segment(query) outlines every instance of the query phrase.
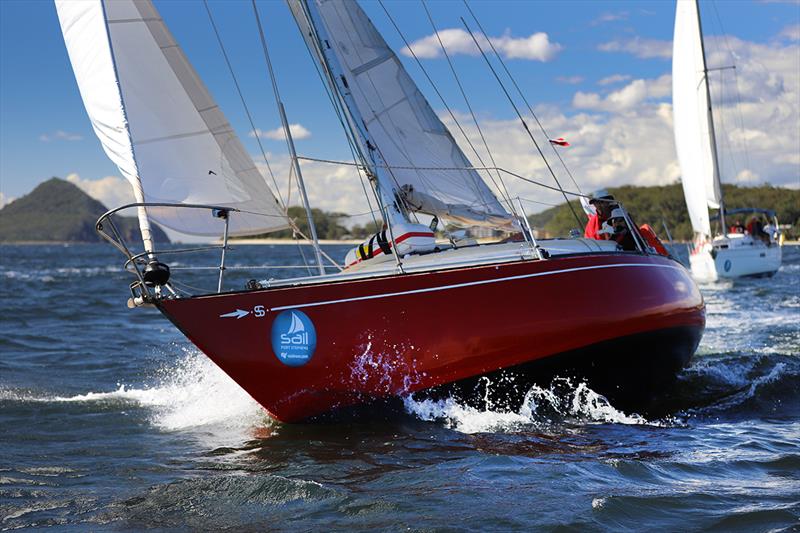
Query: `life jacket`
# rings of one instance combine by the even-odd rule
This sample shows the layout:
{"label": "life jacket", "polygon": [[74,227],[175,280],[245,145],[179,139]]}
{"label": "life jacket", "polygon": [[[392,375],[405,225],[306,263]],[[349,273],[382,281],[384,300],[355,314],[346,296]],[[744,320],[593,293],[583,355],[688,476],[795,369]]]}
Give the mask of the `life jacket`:
{"label": "life jacket", "polygon": [[584,233],[584,237],[589,239],[602,240],[607,240],[610,238],[605,234],[599,233],[602,223],[598,214],[589,215],[589,219],[586,225]]}
{"label": "life jacket", "polygon": [[640,233],[649,246],[653,247],[660,255],[669,256],[669,253],[649,224],[644,224],[639,227]]}

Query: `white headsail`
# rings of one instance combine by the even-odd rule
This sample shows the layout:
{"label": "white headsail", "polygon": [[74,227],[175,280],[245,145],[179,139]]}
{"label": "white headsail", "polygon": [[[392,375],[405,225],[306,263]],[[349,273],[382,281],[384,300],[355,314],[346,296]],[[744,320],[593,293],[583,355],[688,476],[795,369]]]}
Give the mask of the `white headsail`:
{"label": "white headsail", "polygon": [[673,47],[673,105],[675,142],[682,175],[682,183],[689,213],[694,231],[706,235],[711,235],[708,208],[719,208],[722,197],[719,178],[719,171],[716,164],[711,111],[709,106],[706,70],[697,4],[695,0],[677,0]]}
{"label": "white headsail", "polygon": [[[106,153],[133,187],[137,201],[219,205],[247,211],[230,216],[230,235],[245,235],[277,230],[288,226],[286,215],[246,150],[149,0],[56,0],[56,6],[67,49],[83,100],[94,129]],[[150,250],[148,215],[161,224],[184,233],[199,235],[220,235],[221,223],[204,210],[148,207],[147,211],[140,209],[139,217],[146,248]]]}
{"label": "white headsail", "polygon": [[308,45],[325,69],[323,55],[312,35],[312,28],[323,29],[327,40],[323,45],[333,52],[342,71],[334,73],[337,84],[344,84],[354,98],[346,105],[355,105],[354,114],[363,120],[363,127],[368,131],[371,143],[359,138],[361,152],[367,156],[374,149],[387,168],[374,169],[382,186],[401,195],[413,194],[415,202],[409,202],[409,208],[464,224],[510,227],[513,220],[475,170],[469,169],[471,164],[395,55],[356,1],[348,0],[288,0],[289,6]]}

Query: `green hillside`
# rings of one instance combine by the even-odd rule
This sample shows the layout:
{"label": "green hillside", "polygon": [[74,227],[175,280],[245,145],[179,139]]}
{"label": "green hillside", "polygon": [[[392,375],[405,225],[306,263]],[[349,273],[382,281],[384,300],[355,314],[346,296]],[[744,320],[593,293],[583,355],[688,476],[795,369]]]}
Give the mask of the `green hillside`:
{"label": "green hillside", "polygon": [[[665,221],[674,239],[681,240],[691,240],[693,234],[681,184],[677,183],[671,185],[646,187],[625,186],[607,189],[624,205],[638,224],[649,223],[660,235],[664,235],[662,220]],[[754,207],[776,210],[780,224],[791,224],[791,228],[784,230],[788,239],[797,239],[800,234],[800,190],[768,186],[752,187],[742,187],[724,184],[723,189],[727,208]],[[577,227],[575,219],[565,203],[529,217],[534,228],[551,236],[567,235],[570,229]],[[573,201],[576,210],[580,215],[582,211],[578,201]]]}
{"label": "green hillside", "polygon": [[[95,221],[108,210],[103,204],[92,198],[73,184],[58,178],[53,178],[37,186],[31,193],[16,200],[0,209],[0,243],[49,241],[68,242],[96,242],[101,240],[95,229]],[[113,220],[127,242],[135,242],[140,240],[138,221],[132,217],[117,217]],[[155,242],[169,242],[167,235],[158,227],[152,226]]]}

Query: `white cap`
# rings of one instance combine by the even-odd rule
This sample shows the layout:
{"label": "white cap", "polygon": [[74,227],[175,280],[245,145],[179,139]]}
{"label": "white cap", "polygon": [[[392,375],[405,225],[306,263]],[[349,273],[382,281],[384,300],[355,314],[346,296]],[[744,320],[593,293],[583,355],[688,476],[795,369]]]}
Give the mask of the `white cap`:
{"label": "white cap", "polygon": [[625,218],[625,214],[622,208],[616,208],[614,209],[613,209],[609,217],[609,221],[610,219],[621,218]]}

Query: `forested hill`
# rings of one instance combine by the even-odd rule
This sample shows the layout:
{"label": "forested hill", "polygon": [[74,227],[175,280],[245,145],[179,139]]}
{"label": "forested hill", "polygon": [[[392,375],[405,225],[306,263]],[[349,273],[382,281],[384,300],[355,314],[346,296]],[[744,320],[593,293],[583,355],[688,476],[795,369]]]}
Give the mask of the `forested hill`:
{"label": "forested hill", "polygon": [[[693,234],[681,184],[677,183],[671,185],[646,187],[625,186],[608,189],[627,209],[638,224],[649,223],[660,235],[664,235],[662,220],[665,221],[674,239],[681,240],[691,240]],[[741,187],[734,185],[723,184],[723,191],[727,208],[755,207],[775,210],[781,224],[792,224],[791,228],[785,231],[787,238],[796,239],[800,236],[800,190],[768,186],[752,187]],[[575,219],[565,203],[529,217],[534,228],[551,236],[567,235],[570,229],[577,226]],[[577,200],[572,203],[578,213],[582,215],[582,209]]]}
{"label": "forested hill", "polygon": [[[72,183],[55,177],[37,186],[32,192],[12,202],[0,209],[0,242],[35,242],[46,241],[69,242],[96,242],[101,240],[95,229],[96,220],[108,210],[103,204],[92,198]],[[137,218],[115,216],[114,221],[118,229],[129,244],[141,240]],[[169,242],[167,235],[154,224],[151,228],[155,242]]]}

